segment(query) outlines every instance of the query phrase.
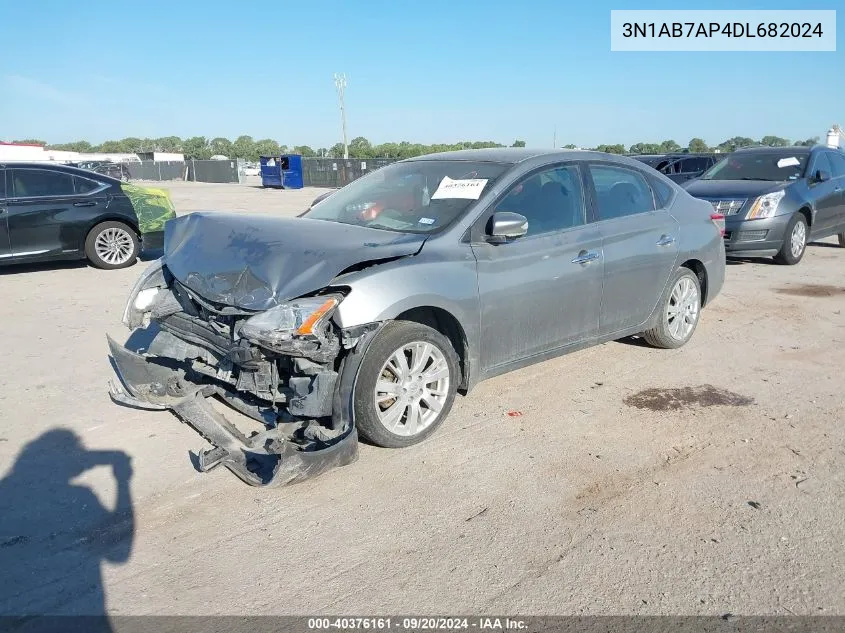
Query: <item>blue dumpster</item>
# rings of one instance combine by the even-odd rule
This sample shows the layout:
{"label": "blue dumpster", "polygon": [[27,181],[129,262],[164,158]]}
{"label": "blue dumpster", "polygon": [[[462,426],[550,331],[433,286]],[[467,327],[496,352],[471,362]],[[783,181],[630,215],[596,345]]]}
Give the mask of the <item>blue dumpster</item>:
{"label": "blue dumpster", "polygon": [[263,187],[272,187],[290,189],[296,189],[303,188],[302,155],[292,155],[270,156],[260,156],[260,169]]}

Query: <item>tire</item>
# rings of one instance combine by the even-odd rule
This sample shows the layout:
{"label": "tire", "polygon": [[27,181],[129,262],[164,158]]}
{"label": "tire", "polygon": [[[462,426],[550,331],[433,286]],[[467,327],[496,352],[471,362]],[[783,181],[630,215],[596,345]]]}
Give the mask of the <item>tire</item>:
{"label": "tire", "polygon": [[[787,265],[794,265],[800,262],[803,257],[806,250],[807,239],[809,236],[808,225],[805,216],[801,213],[797,213],[790,219],[785,231],[783,244],[778,254],[774,256],[774,261],[780,264]],[[802,243],[799,250],[793,242],[796,238],[796,231],[804,236],[800,238]]]}
{"label": "tire", "polygon": [[841,233],[837,236],[838,238],[838,242],[840,247],[845,247],[845,233]]}
{"label": "tire", "polygon": [[85,246],[85,254],[91,264],[98,268],[109,270],[124,268],[131,266],[135,263],[140,252],[140,241],[134,229],[127,224],[117,221],[105,221],[92,228],[86,239]]}
{"label": "tire", "polygon": [[[699,279],[693,271],[687,268],[679,268],[672,277],[662,298],[659,309],[660,315],[657,324],[649,330],[643,333],[643,338],[654,347],[665,349],[675,349],[681,347],[689,341],[698,325],[701,312],[701,289]],[[680,302],[680,309],[676,308]]]}
{"label": "tire", "polygon": [[[376,445],[387,448],[401,448],[416,444],[427,438],[443,423],[452,407],[460,378],[459,359],[449,339],[433,328],[418,323],[406,321],[394,321],[386,324],[369,346],[359,369],[353,397],[354,416],[358,430],[363,437]],[[424,358],[419,372],[410,373],[416,361],[410,349]],[[437,381],[426,382],[418,377],[424,374],[438,377]],[[405,369],[405,375],[410,374],[404,383],[397,369]],[[405,365],[398,367],[399,358],[405,359]]]}

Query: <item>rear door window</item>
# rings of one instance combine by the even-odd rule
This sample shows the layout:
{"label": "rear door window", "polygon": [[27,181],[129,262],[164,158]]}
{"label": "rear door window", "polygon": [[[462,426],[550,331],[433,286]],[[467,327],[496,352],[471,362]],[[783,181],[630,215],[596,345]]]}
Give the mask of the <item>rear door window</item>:
{"label": "rear door window", "polygon": [[73,179],[72,175],[62,172],[43,169],[10,169],[11,177],[12,195],[16,198],[63,196],[73,196],[75,192]]}
{"label": "rear door window", "polygon": [[591,164],[589,168],[596,193],[600,220],[612,219],[652,211],[656,208],[653,194],[644,176],[638,172],[630,169],[606,165]]}

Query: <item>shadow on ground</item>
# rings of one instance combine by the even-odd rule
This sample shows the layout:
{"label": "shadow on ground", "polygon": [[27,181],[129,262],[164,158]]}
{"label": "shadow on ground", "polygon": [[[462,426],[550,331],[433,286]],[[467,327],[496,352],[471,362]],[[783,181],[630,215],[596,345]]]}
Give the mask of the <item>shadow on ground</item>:
{"label": "shadow on ground", "polygon": [[[106,614],[106,602],[101,567],[103,562],[125,563],[131,552],[135,530],[133,510],[129,484],[132,474],[129,456],[125,452],[88,450],[74,432],[64,429],[53,429],[27,444],[18,455],[11,469],[0,483],[0,614],[4,618],[1,628],[7,631],[43,631],[48,620],[37,617],[47,615],[102,616],[85,622],[84,630],[99,633],[111,630]],[[90,487],[75,481],[77,477],[98,466],[108,466],[115,481],[117,493],[112,510],[105,506]],[[73,629],[72,618],[61,627]]]}

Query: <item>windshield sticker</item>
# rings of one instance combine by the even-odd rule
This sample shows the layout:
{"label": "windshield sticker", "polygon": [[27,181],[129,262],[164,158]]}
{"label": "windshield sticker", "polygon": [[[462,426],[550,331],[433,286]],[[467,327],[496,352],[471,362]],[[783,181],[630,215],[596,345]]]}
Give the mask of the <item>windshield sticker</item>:
{"label": "windshield sticker", "polygon": [[430,218],[424,217],[419,219],[419,224],[429,225],[434,224],[435,220],[434,218]]}
{"label": "windshield sticker", "polygon": [[777,163],[777,167],[780,168],[795,166],[799,166],[800,164],[799,160],[795,157],[791,157],[787,158],[780,159]]}
{"label": "windshield sticker", "polygon": [[487,183],[487,179],[471,179],[453,180],[446,176],[443,179],[435,192],[431,197],[432,200],[441,199],[464,199],[477,200],[480,196],[484,188]]}

